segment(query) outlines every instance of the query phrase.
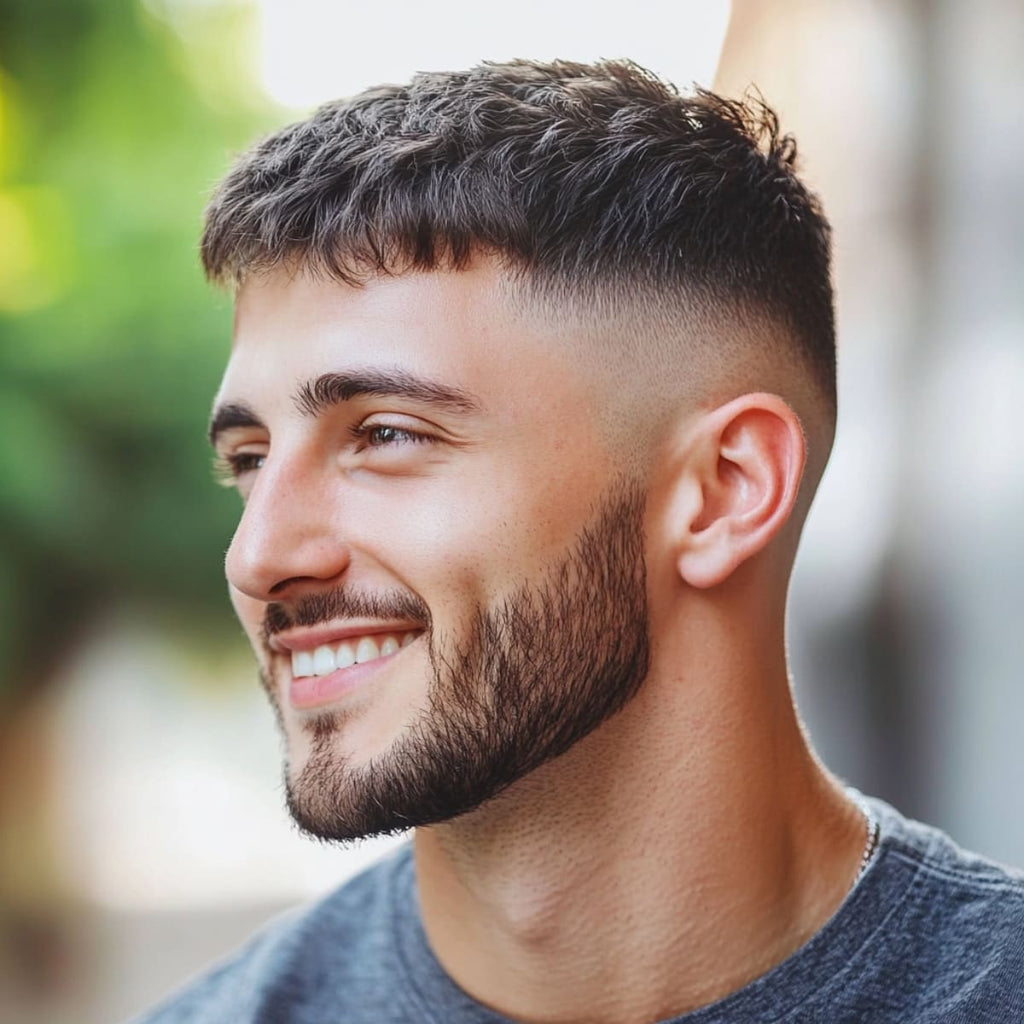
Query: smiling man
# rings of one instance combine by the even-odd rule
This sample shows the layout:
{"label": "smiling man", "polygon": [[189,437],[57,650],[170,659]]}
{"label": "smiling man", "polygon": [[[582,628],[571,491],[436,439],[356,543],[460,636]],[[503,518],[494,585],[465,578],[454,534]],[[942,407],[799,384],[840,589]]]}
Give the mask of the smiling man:
{"label": "smiling man", "polygon": [[267,138],[239,160],[210,203],[202,248],[207,274],[236,290],[235,339],[209,430],[224,471],[245,504],[226,562],[231,594],[285,739],[288,806],[304,831],[332,841],[414,828],[411,844],[325,899],[278,922],[147,1020],[243,1024],[585,1022],[589,1024],[780,1021],[874,1022],[1011,1021],[1024,1015],[1024,881],[836,782],[812,754],[792,703],[784,647],[785,598],[799,534],[833,441],[835,360],[827,221],[793,170],[795,149],[766,108],[701,93],[685,98],[632,65],[514,62],[370,90]]}

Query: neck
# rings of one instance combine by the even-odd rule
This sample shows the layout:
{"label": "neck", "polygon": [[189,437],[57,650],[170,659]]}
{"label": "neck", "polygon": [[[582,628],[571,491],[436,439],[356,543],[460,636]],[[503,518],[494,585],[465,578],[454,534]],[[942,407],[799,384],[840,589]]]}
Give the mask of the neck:
{"label": "neck", "polygon": [[720,671],[695,680],[657,671],[658,658],[642,690],[630,705],[566,754],[531,774],[480,809],[455,821],[417,831],[414,847],[424,927],[438,959],[457,983],[480,1002],[517,1021],[625,1024],[661,1019],[710,1003],[750,982],[797,949],[830,917],[854,881],[865,839],[865,821],[808,750],[790,699],[784,663],[728,679]]}

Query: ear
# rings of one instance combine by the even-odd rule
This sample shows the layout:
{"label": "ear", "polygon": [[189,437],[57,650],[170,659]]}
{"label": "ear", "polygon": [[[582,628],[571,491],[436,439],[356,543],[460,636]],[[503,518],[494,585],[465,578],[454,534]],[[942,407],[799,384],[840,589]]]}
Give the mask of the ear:
{"label": "ear", "polygon": [[756,392],[741,396],[691,422],[687,437],[687,454],[680,469],[673,509],[673,528],[679,575],[694,588],[711,588],[723,582],[744,562],[765,549],[786,523],[794,509],[806,457],[806,442],[798,417],[780,397]]}

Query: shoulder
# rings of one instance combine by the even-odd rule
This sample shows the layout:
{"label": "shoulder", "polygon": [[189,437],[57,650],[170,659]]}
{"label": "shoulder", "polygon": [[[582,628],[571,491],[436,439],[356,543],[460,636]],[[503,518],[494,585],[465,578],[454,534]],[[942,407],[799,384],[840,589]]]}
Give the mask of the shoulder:
{"label": "shoulder", "polygon": [[888,964],[913,973],[920,998],[940,1002],[946,1013],[968,1010],[976,1015],[970,1020],[988,1020],[991,1007],[1024,1015],[1024,873],[963,849],[940,830],[905,818],[881,801],[867,801],[880,824],[881,844],[875,869],[886,922],[878,946],[888,948]]}
{"label": "shoulder", "polygon": [[[150,1012],[139,1017],[132,1024],[221,1024],[228,1019],[237,1024],[254,1024],[289,1019],[320,1020],[312,1006],[329,995],[337,1009],[349,1002],[354,1006],[364,1001],[363,988],[373,993],[386,989],[387,973],[394,968],[392,942],[395,916],[409,911],[400,897],[404,882],[412,879],[411,851],[407,845],[316,902],[289,912],[271,922],[242,948],[195,979]],[[368,1007],[368,1020],[388,1019]],[[301,1012],[304,1005],[311,1010],[307,1016]]]}
{"label": "shoulder", "polygon": [[917,884],[932,892],[949,895],[948,910],[959,913],[971,906],[985,906],[994,916],[1019,922],[1024,914],[1024,871],[1004,865],[964,849],[940,829],[904,817],[888,805],[878,799],[869,799],[867,803],[880,825],[881,841],[888,855],[902,861],[918,874]]}

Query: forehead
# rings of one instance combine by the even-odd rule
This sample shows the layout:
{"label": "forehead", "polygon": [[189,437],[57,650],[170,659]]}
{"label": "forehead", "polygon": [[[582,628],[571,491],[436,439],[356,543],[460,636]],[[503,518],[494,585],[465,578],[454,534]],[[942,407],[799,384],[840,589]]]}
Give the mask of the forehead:
{"label": "forehead", "polygon": [[323,373],[342,372],[353,367],[397,370],[465,389],[500,406],[511,394],[567,392],[580,382],[580,360],[573,354],[576,347],[557,324],[524,320],[509,297],[507,283],[498,269],[484,263],[468,270],[375,277],[357,287],[321,277],[277,271],[254,278],[241,287],[236,300],[234,340],[221,391],[222,400],[243,394],[266,401],[292,394],[298,385]]}

